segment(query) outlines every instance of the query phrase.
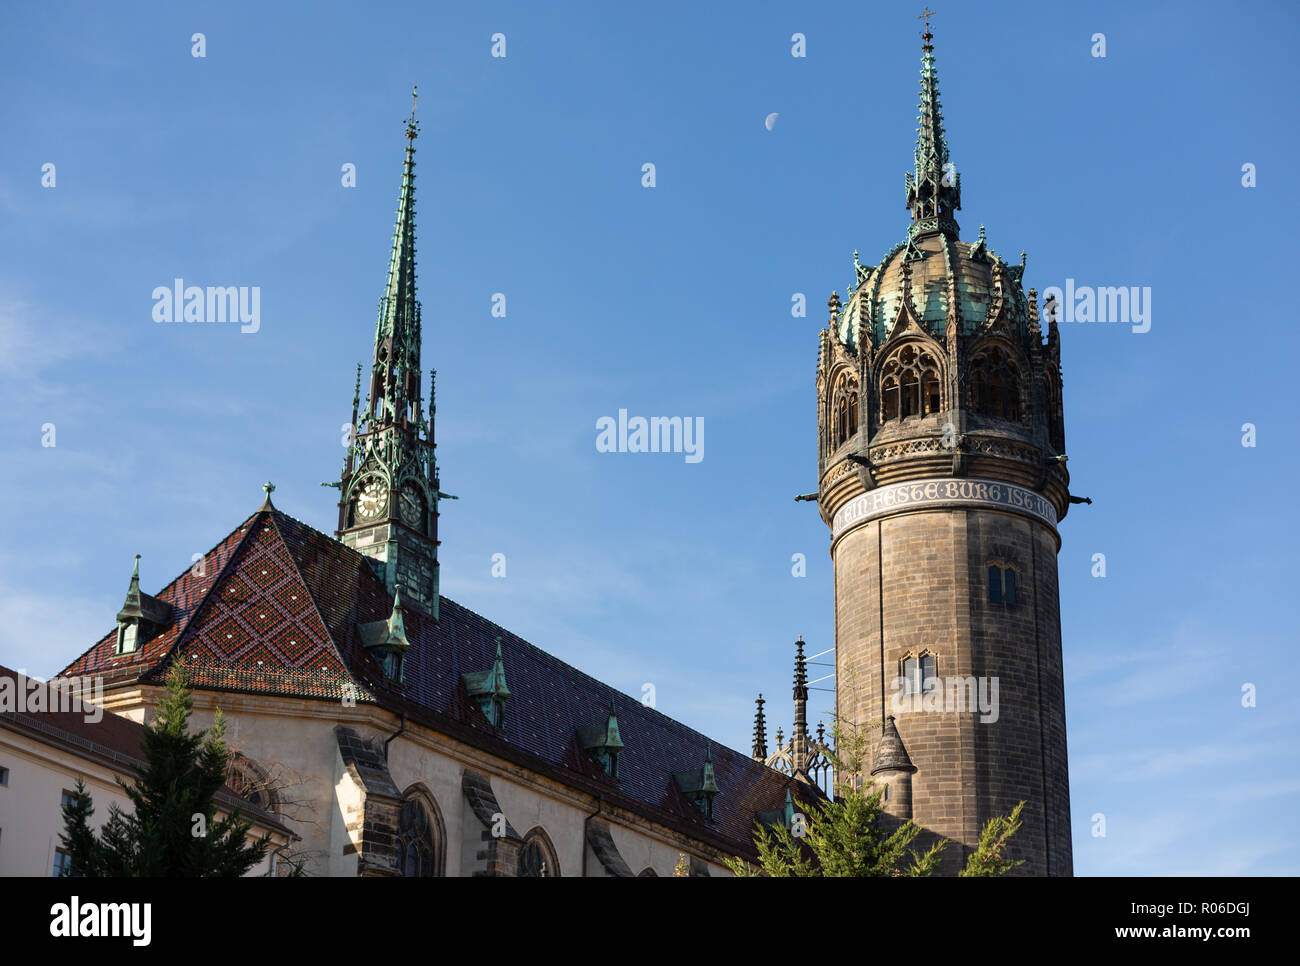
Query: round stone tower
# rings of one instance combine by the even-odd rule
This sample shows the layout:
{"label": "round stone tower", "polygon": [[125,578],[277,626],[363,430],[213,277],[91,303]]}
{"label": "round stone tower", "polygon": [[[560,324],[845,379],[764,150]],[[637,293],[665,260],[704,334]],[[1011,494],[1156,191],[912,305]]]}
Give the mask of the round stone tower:
{"label": "round stone tower", "polygon": [[844,303],[832,293],[828,326],[821,332],[817,372],[819,507],[831,533],[835,580],[837,713],[841,722],[910,762],[910,814],[917,823],[952,842],[945,854],[944,871],[959,870],[985,822],[1026,801],[1021,830],[1011,839],[1010,858],[1026,860],[1016,874],[1070,875],[1072,867],[1057,567],[1058,525],[1071,503],[1066,469],[1057,325],[1052,303],[1043,308],[1049,322],[1044,340],[1035,291],[1021,288],[1026,258],[1009,265],[986,246],[983,228],[974,244],[958,240],[961,179],[950,161],[942,122],[929,23],[923,45],[919,136],[905,195],[912,222],[906,238],[873,267],[855,262],[856,280]]}

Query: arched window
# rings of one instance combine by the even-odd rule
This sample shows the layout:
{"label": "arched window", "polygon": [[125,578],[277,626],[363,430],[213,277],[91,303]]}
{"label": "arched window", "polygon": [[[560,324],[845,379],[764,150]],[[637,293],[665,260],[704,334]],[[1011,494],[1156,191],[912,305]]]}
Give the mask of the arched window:
{"label": "arched window", "polygon": [[441,818],[432,799],[420,789],[412,788],[404,796],[401,806],[396,844],[399,875],[406,877],[439,877],[443,875],[444,855],[443,843],[444,839]]}
{"label": "arched window", "polygon": [[559,864],[548,836],[540,827],[527,833],[519,853],[517,873],[519,877],[560,877]]}
{"label": "arched window", "polygon": [[859,395],[856,381],[845,372],[836,380],[833,398],[832,418],[833,422],[830,443],[832,449],[836,449],[855,436],[858,430]]}
{"label": "arched window", "polygon": [[267,772],[254,761],[239,751],[233,751],[230,757],[226,775],[226,785],[243,799],[271,814],[278,814],[280,803],[276,788]]}
{"label": "arched window", "polygon": [[891,357],[881,369],[880,391],[882,402],[880,417],[882,423],[895,419],[928,415],[940,412],[942,407],[942,396],[939,364],[934,356],[911,345],[906,345]]}

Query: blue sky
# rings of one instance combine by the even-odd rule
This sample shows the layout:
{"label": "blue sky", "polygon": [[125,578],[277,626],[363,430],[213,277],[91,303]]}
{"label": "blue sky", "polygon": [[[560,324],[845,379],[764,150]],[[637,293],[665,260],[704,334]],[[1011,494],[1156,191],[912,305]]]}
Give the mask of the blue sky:
{"label": "blue sky", "polygon": [[[112,626],[137,551],[146,589],[156,591],[257,507],[267,478],[285,512],[332,532],[337,478],[356,362],[368,361],[393,224],[411,84],[420,84],[417,196],[425,365],[439,368],[437,435],[444,490],[460,496],[441,516],[443,592],[631,695],[654,682],[660,709],[735,747],[748,748],[755,692],[769,696],[769,720],[789,730],[792,641],[801,633],[815,653],[834,643],[828,534],[813,505],[791,499],[816,487],[814,360],[827,295],[852,281],[852,251],[873,264],[906,233],[902,175],[911,165],[919,71],[918,5],[654,4],[315,5],[310,15],[226,2],[188,6],[28,5],[8,11],[0,43],[0,379],[6,402],[0,420],[0,663],[51,674]],[[1074,5],[946,4],[933,22],[945,121],[963,189],[963,237],[987,225],[989,245],[1009,261],[1028,251],[1027,285],[1149,285],[1151,331],[1095,324],[1063,326],[1066,431],[1074,492],[1093,498],[1062,523],[1061,580],[1076,873],[1087,875],[1300,873],[1294,817],[1300,804],[1295,603],[1294,444],[1284,396],[1295,384],[1295,121],[1297,12],[1293,5]],[[151,291],[178,276],[194,284],[260,286],[261,330],[154,324]],[[618,412],[703,417],[706,458],[597,453],[594,422]],[[829,718],[830,694],[813,691],[813,716]],[[507,579],[490,577],[492,554],[506,553]],[[809,318],[791,318],[795,292],[807,294]],[[807,35],[807,58],[791,57],[792,33]],[[791,554],[807,555],[807,577],[791,577]],[[1240,706],[1244,682],[1258,686],[1257,707]],[[1092,554],[1106,553],[1107,577],[1091,577]],[[489,56],[495,32],[507,35],[506,58]],[[191,57],[192,33],[206,34],[206,58]],[[643,163],[656,164],[657,187],[641,187]],[[356,188],[340,185],[342,164],[356,164]],[[507,295],[506,319],[489,313],[496,292]],[[1106,58],[1089,55],[1096,32],[1106,34]],[[1256,424],[1257,446],[1241,446],[1244,422]],[[1256,165],[1257,188],[1242,187],[1245,163]],[[56,186],[41,187],[43,164],[55,164]],[[43,424],[56,425],[56,446],[41,446]],[[1106,837],[1091,835],[1094,813],[1106,815]]]}

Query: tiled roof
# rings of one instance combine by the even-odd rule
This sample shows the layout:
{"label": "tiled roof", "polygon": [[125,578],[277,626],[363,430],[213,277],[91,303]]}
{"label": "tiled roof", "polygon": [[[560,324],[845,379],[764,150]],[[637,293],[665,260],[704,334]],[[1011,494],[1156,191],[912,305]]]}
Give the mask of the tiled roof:
{"label": "tiled roof", "polygon": [[[173,654],[183,653],[194,684],[206,688],[340,701],[350,685],[357,702],[374,702],[431,728],[538,771],[733,852],[751,854],[755,813],[784,806],[787,784],[803,799],[817,793],[581,672],[454,601],[442,597],[439,622],[414,610],[405,610],[405,629],[412,646],[405,657],[402,684],[391,683],[360,643],[359,624],[388,619],[393,601],[364,555],[274,508],[263,508],[204,557],[204,578],[186,574],[156,595],[176,607],[176,624],[130,657],[114,657],[112,632],[64,670],[63,675],[106,674],[106,685],[136,681],[161,682]],[[499,636],[510,693],[503,730],[493,729],[463,688],[461,676],[491,668]],[[625,747],[618,758],[618,779],[607,777],[582,749],[575,729],[606,722],[612,700]],[[710,822],[681,794],[672,775],[700,767],[710,753],[719,790]]]}

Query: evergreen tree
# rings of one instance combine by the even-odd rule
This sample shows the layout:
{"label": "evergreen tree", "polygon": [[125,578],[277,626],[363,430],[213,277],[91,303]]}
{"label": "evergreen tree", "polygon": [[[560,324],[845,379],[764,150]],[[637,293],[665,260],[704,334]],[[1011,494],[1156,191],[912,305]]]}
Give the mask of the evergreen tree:
{"label": "evergreen tree", "polygon": [[78,775],[72,798],[62,806],[65,830],[60,836],[61,844],[70,855],[71,861],[64,874],[70,876],[96,877],[102,874],[102,854],[100,846],[89,826],[89,819],[94,810],[92,800],[85,787],[83,779]]}
{"label": "evergreen tree", "polygon": [[224,721],[219,709],[209,730],[192,735],[188,726],[194,703],[181,660],[171,666],[154,722],[146,728],[141,747],[146,766],[130,784],[117,780],[133,807],[129,814],[114,805],[97,841],[86,821],[93,810],[91,799],[79,781],[73,800],[64,810],[66,829],[62,839],[71,856],[72,875],[119,877],[241,876],[263,859],[269,847],[268,837],[252,843],[246,841],[251,825],[240,817],[239,809],[218,821],[214,797],[224,784],[230,757],[224,742]]}
{"label": "evergreen tree", "polygon": [[[882,811],[883,786],[868,792],[837,781],[835,799],[810,804],[807,815],[798,816],[794,828],[758,826],[754,841],[760,864],[755,866],[737,857],[726,863],[736,876],[811,877],[929,876],[934,873],[949,842],[941,839],[922,854],[910,848],[923,829],[908,819],[889,832]],[[1002,856],[1007,841],[1020,827],[1021,801],[1009,816],[994,817],[984,827],[976,850],[971,853],[960,876],[999,876],[1022,862],[1011,862]],[[859,733],[842,731],[837,722],[833,729],[835,747],[845,756],[836,758],[836,774],[859,774],[866,756],[867,743]]]}
{"label": "evergreen tree", "polygon": [[1012,868],[1022,864],[1024,860],[1010,861],[1003,856],[1006,843],[1021,827],[1020,815],[1026,802],[1020,801],[1008,816],[1000,816],[990,819],[984,826],[976,849],[968,858],[966,866],[959,875],[965,877],[990,877],[1003,875]]}

